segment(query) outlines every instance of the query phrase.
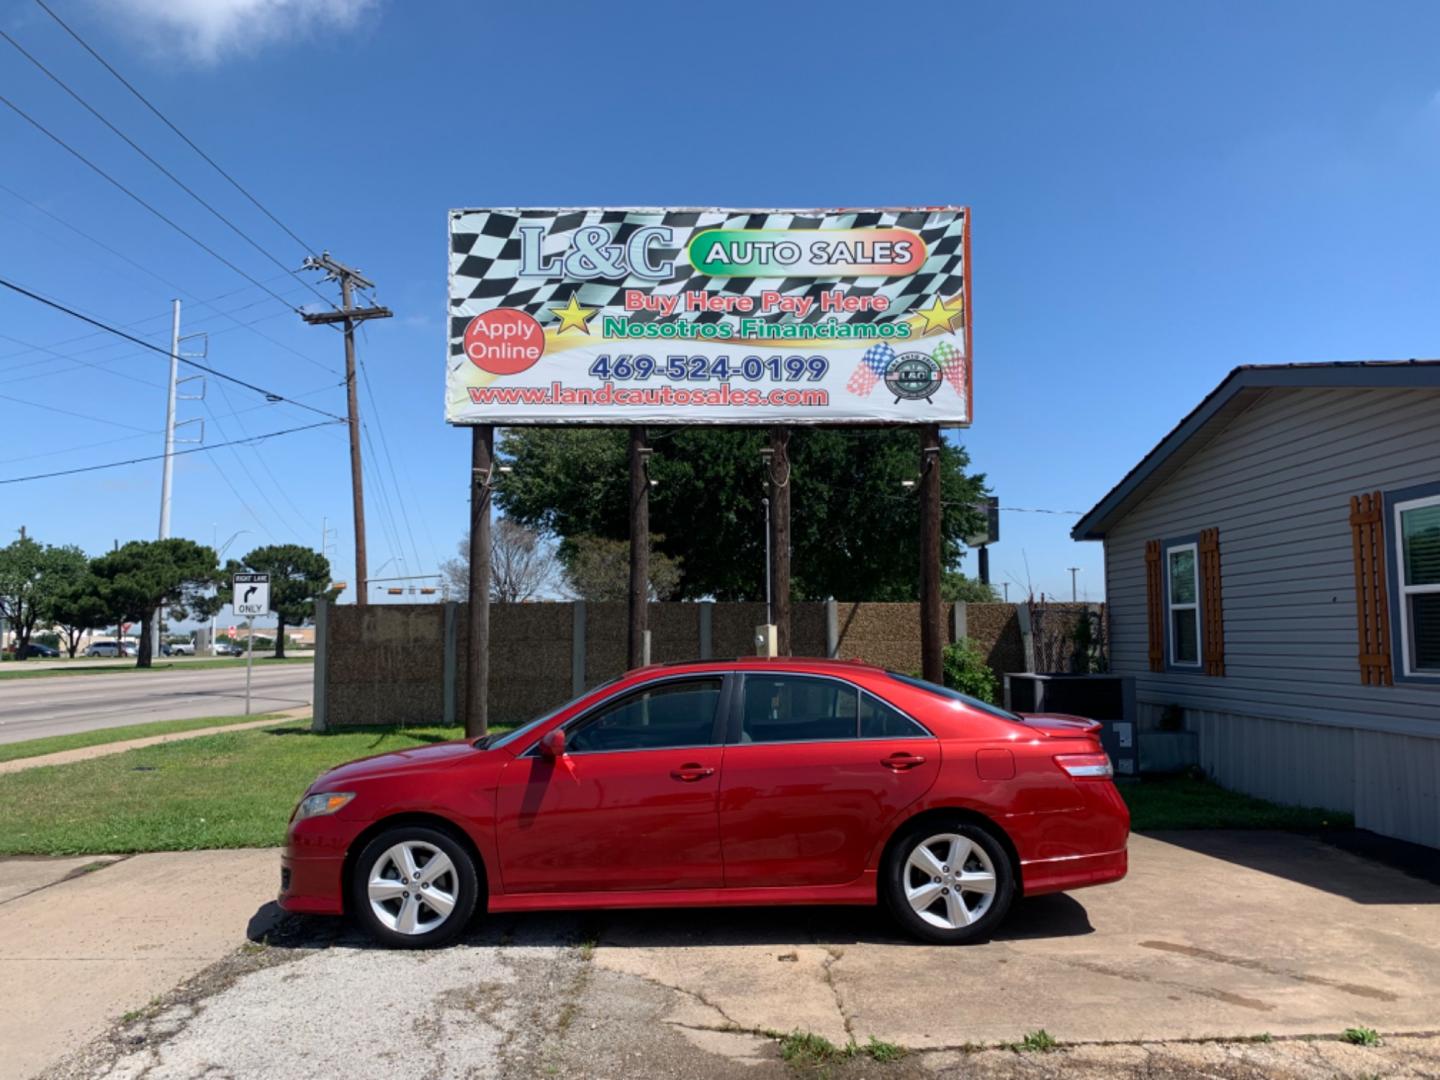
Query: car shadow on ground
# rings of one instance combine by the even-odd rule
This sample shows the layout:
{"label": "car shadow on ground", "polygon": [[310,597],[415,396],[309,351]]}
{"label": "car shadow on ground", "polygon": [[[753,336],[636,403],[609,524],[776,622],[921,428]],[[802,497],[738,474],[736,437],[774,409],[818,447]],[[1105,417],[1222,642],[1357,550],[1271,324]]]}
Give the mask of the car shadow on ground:
{"label": "car shadow on ground", "polygon": [[1383,837],[1363,829],[1342,829],[1311,833],[1258,830],[1147,830],[1149,838],[1349,899],[1359,904],[1440,904],[1440,862],[1432,848]]}
{"label": "car shadow on ground", "polygon": [[[881,908],[840,906],[786,906],[505,913],[478,917],[459,943],[473,945],[567,946],[590,942],[609,948],[653,948],[679,946],[764,946],[881,944],[908,948],[925,944],[903,934]],[[287,948],[324,949],[335,947],[371,948],[375,944],[348,918],[289,915],[271,901],[259,908],[249,922],[246,935],[249,941]],[[1018,899],[1001,925],[984,942],[1074,937],[1094,933],[1085,907],[1068,893]]]}

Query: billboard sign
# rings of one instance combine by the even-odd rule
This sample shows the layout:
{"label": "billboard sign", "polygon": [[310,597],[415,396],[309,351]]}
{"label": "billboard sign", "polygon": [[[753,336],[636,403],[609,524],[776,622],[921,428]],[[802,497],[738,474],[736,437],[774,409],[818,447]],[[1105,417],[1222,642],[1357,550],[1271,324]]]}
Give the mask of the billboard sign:
{"label": "billboard sign", "polygon": [[461,209],[450,212],[450,297],[445,419],[452,424],[718,424],[971,423],[972,387],[968,208],[775,210],[681,209]]}

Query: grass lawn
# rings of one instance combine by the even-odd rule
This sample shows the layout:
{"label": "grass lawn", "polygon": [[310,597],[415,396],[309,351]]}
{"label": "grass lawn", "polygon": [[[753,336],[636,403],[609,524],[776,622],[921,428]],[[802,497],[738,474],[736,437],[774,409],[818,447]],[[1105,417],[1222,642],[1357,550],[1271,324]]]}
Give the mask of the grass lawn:
{"label": "grass lawn", "polygon": [[1223,789],[1208,781],[1185,776],[1155,777],[1119,783],[1118,788],[1132,813],[1132,828],[1138,832],[1167,829],[1259,829],[1304,830],[1353,827],[1352,815],[1314,808],[1283,806]]}
{"label": "grass lawn", "polygon": [[[243,667],[246,663],[245,658],[219,658],[181,661],[156,659],[149,669],[137,668],[133,657],[106,661],[78,657],[59,667],[29,667],[32,661],[9,661],[0,666],[0,680],[125,673],[139,671],[205,670],[209,669]],[[313,655],[295,656],[278,659],[271,656],[257,656],[253,659],[256,667],[284,664],[298,664],[313,663]]]}
{"label": "grass lawn", "polygon": [[[367,728],[314,733],[302,720],[267,728],[222,733],[120,753],[70,765],[41,767],[0,777],[0,854],[89,854],[280,845],[283,841],[288,815],[302,792],[323,770],[359,757],[462,737],[460,728]],[[1350,816],[1309,809],[1284,807],[1223,790],[1202,780],[1175,776],[1119,785],[1132,811],[1134,829],[1239,828],[1309,829],[1350,826]]]}
{"label": "grass lawn", "polygon": [[267,719],[268,714],[259,714],[171,720],[122,726],[63,735],[40,738],[0,745],[0,762],[33,757],[74,749],[178,732],[243,723]]}
{"label": "grass lawn", "polygon": [[42,767],[0,777],[0,854],[88,854],[282,845],[289,814],[305,788],[325,769],[358,757],[463,737],[461,728],[368,728],[312,733],[305,720],[259,729],[222,733],[135,750],[68,765]]}

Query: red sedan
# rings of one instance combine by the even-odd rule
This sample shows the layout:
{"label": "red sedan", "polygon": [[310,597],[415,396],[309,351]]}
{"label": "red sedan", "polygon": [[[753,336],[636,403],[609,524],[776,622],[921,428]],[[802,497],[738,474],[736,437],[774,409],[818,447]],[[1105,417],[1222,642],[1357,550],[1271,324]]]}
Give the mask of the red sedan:
{"label": "red sedan", "polygon": [[1019,716],[933,684],[859,663],[794,658],[708,662],[637,669],[509,733],[380,755],[335,768],[312,784],[292,816],[282,867],[281,907],[293,912],[352,915],[384,944],[407,947],[437,946],[461,933],[476,911],[724,905],[884,903],[913,936],[941,944],[982,938],[999,923],[1014,898],[1116,881],[1126,874],[1129,819],[1093,722],[1067,717]]}

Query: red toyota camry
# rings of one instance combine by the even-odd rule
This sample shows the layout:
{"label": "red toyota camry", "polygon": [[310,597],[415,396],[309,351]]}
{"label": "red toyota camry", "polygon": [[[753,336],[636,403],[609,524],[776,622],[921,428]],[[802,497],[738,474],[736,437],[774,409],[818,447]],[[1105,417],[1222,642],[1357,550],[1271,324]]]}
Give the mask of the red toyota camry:
{"label": "red toyota camry", "polygon": [[988,934],[1015,898],[1116,881],[1126,874],[1129,819],[1093,722],[1068,717],[1016,715],[933,684],[859,663],[794,658],[708,662],[637,669],[507,734],[380,755],[331,769],[310,787],[291,817],[279,901],[290,912],[352,915],[383,943],[405,947],[437,946],[460,934],[476,912],[744,904],[885,904],[910,934],[935,943],[959,943]]}

